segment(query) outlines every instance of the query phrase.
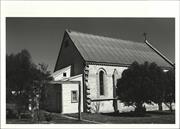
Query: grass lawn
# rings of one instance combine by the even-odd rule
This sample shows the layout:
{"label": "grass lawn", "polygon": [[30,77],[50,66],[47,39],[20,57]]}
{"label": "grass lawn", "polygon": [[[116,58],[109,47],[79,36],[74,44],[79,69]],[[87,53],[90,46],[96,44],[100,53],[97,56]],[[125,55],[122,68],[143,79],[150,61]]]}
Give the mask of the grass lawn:
{"label": "grass lawn", "polygon": [[[154,111],[150,111],[143,115],[138,115],[133,112],[121,113],[117,114],[113,113],[90,114],[86,113],[82,113],[82,118],[86,120],[90,120],[106,124],[149,124],[153,123],[160,124],[174,124],[175,122],[175,112],[163,111],[164,112]],[[77,117],[78,115],[76,114],[66,114],[70,116]]]}
{"label": "grass lawn", "polygon": [[133,112],[119,113],[118,114],[112,113],[81,113],[82,115],[82,121],[77,120],[78,116],[78,114],[77,113],[73,114],[63,114],[65,115],[58,113],[51,113],[52,119],[51,121],[47,121],[44,119],[43,119],[38,122],[39,121],[34,122],[33,123],[31,119],[20,119],[22,120],[14,119],[7,119],[7,124],[49,124],[93,124],[97,123],[108,124],[149,124],[153,123],[160,124],[174,124],[175,122],[175,112],[163,111],[162,112],[156,111],[150,111],[143,115],[138,115]]}
{"label": "grass lawn", "polygon": [[6,123],[9,124],[89,124],[92,122],[80,121],[75,118],[76,119],[71,119],[66,116],[59,113],[51,113],[52,120],[48,121],[45,119],[44,115],[49,112],[44,111],[40,111],[40,119],[39,121],[35,120],[37,121],[32,121],[32,119],[30,118],[25,118],[19,119],[15,118],[11,119],[6,119]]}
{"label": "grass lawn", "polygon": [[48,122],[49,121],[38,121],[40,122],[36,121],[37,122],[32,122],[32,120],[30,119],[20,119],[22,120],[14,119],[7,119],[7,124],[91,124],[88,122],[81,121],[77,120],[74,120],[66,118],[58,117],[60,118],[54,119],[53,120]]}

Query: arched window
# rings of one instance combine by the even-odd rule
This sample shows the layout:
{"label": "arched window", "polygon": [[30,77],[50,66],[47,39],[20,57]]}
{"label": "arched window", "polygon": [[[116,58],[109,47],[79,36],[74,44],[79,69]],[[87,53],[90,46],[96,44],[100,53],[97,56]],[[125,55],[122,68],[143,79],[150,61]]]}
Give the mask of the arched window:
{"label": "arched window", "polygon": [[100,91],[100,95],[104,95],[104,71],[101,70],[99,73],[99,81]]}

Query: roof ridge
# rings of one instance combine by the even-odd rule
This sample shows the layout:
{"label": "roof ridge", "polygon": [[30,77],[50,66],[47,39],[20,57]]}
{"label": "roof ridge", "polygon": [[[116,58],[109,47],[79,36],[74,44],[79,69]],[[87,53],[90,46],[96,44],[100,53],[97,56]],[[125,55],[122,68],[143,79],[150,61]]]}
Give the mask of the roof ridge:
{"label": "roof ridge", "polygon": [[146,44],[144,42],[140,42],[129,40],[118,38],[110,37],[102,35],[98,35],[89,33],[82,32],[69,29],[66,29],[66,31],[69,35],[72,31],[73,32],[86,35],[98,37],[101,37],[114,40],[119,40],[129,42],[134,44],[135,43],[142,44]]}

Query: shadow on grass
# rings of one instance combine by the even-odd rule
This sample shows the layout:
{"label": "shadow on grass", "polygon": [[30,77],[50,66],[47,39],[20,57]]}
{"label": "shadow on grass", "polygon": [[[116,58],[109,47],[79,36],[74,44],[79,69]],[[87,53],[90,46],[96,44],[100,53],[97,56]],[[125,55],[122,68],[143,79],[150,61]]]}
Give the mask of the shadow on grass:
{"label": "shadow on grass", "polygon": [[149,117],[153,115],[166,115],[173,114],[173,112],[163,111],[148,111],[144,113],[138,113],[133,111],[131,112],[127,112],[117,113],[111,112],[113,113],[102,113],[100,114],[108,116],[121,117]]}
{"label": "shadow on grass", "polygon": [[144,113],[130,112],[114,113],[115,112],[111,113],[102,113],[100,114],[108,116],[121,117],[148,117],[151,115]]}
{"label": "shadow on grass", "polygon": [[175,111],[172,112],[168,111],[149,111],[146,113],[156,115],[166,115],[175,114]]}

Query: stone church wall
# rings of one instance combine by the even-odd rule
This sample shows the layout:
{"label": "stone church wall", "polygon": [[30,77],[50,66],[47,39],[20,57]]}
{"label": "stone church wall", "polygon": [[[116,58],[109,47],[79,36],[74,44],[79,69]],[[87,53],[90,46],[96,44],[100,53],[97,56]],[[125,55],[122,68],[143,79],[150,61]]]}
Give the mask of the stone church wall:
{"label": "stone church wall", "polygon": [[[118,78],[120,78],[122,73],[128,67],[120,67],[112,66],[94,65],[89,65],[89,72],[88,81],[90,89],[90,94],[91,100],[104,100],[102,101],[95,101],[91,102],[91,112],[97,112],[98,109],[98,112],[109,112],[114,111],[113,106],[113,101],[110,99],[113,99],[113,77],[114,69],[115,71],[116,69]],[[99,76],[99,71],[102,70],[103,70],[105,74],[104,79],[104,93],[106,93],[102,96],[100,95]]]}

